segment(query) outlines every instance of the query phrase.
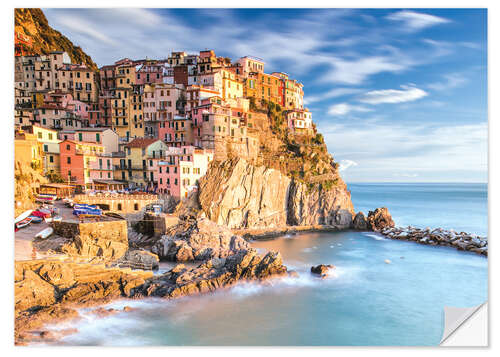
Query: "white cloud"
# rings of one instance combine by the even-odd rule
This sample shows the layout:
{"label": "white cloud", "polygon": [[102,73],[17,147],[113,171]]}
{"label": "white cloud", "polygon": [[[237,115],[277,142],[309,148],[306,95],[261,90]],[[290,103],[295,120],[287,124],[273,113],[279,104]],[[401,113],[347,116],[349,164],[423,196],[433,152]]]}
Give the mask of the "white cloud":
{"label": "white cloud", "polygon": [[366,107],[353,105],[346,103],[340,103],[332,106],[328,108],[328,114],[334,116],[340,116],[348,114],[350,112],[367,112],[371,111],[371,109]]}
{"label": "white cloud", "polygon": [[348,122],[342,124],[325,122],[318,122],[318,129],[323,135],[329,150],[337,160],[349,159],[359,164],[355,167],[351,167],[344,175],[348,180],[357,181],[389,181],[394,178],[394,174],[407,173],[418,173],[418,181],[483,181],[487,178],[488,160],[488,125],[486,121],[475,124],[457,125],[453,123],[436,125],[432,124],[403,125],[394,122],[380,121],[370,122],[363,120],[358,123]]}
{"label": "white cloud", "polygon": [[418,177],[418,174],[414,173],[395,173],[394,176],[400,177],[404,177],[411,178]]}
{"label": "white cloud", "polygon": [[427,86],[428,88],[433,89],[438,91],[442,91],[459,87],[463,85],[467,82],[467,78],[462,74],[460,73],[452,73],[444,75],[443,76],[444,80],[439,82],[432,83]]}
{"label": "white cloud", "polygon": [[398,12],[390,14],[386,18],[390,20],[395,21],[401,22],[405,26],[405,30],[410,31],[418,31],[435,25],[447,23],[451,22],[450,20],[440,17],[432,15],[411,11],[403,10]]}
{"label": "white cloud", "polygon": [[324,79],[333,82],[349,84],[354,85],[363,83],[369,76],[384,72],[399,72],[408,68],[410,64],[402,58],[396,58],[385,56],[375,56],[371,57],[360,58],[353,60],[348,60],[337,58],[332,59],[332,65],[334,69],[324,77]]}
{"label": "white cloud", "polygon": [[311,104],[317,102],[323,101],[329,99],[358,93],[362,91],[362,89],[356,88],[335,88],[331,90],[321,94],[314,96],[308,96],[304,97],[304,100],[305,104]]}
{"label": "white cloud", "polygon": [[339,166],[339,172],[342,172],[348,169],[349,167],[354,166],[359,166],[357,165],[359,164],[354,161],[346,159],[344,159],[340,161]]}
{"label": "white cloud", "polygon": [[411,86],[405,86],[401,86],[402,90],[391,89],[383,90],[377,90],[368,92],[358,99],[360,100],[358,101],[369,104],[394,103],[410,102],[419,99],[428,95],[428,93],[421,89]]}

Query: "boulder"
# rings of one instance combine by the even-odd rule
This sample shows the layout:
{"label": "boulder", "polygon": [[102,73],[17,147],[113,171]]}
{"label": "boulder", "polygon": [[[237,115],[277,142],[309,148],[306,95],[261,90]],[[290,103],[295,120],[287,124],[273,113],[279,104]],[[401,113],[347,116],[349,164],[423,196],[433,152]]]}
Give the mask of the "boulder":
{"label": "boulder", "polygon": [[135,268],[146,270],[157,270],[159,267],[159,259],[157,255],[147,251],[140,249],[131,249],[126,252],[125,255],[116,262],[117,265],[128,265]]}
{"label": "boulder", "polygon": [[368,222],[363,212],[358,212],[354,218],[353,223],[353,228],[357,230],[364,231],[368,230]]}
{"label": "boulder", "polygon": [[378,208],[373,211],[369,211],[367,219],[369,228],[374,231],[380,231],[388,227],[394,227],[395,225],[393,220],[387,208],[383,206],[382,208]]}
{"label": "boulder", "polygon": [[329,270],[334,269],[335,269],[335,266],[331,265],[327,265],[322,264],[315,266],[313,266],[311,268],[311,273],[316,274],[322,276],[324,276],[328,274]]}

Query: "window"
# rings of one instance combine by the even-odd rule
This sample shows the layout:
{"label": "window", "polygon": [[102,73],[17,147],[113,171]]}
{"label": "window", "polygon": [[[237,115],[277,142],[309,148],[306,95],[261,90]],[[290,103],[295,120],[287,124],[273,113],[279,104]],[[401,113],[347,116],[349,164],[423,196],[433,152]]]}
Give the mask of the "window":
{"label": "window", "polygon": [[44,152],[48,152],[48,145],[46,144],[44,144]]}
{"label": "window", "polygon": [[122,210],[122,205],[123,204],[119,203],[117,205],[117,210],[120,211]]}
{"label": "window", "polygon": [[52,163],[54,162],[54,157],[53,156],[49,156],[49,162]]}
{"label": "window", "polygon": [[134,210],[137,211],[139,210],[139,206],[138,203],[134,203]]}
{"label": "window", "polygon": [[41,139],[42,139],[42,132],[38,132],[38,138]]}
{"label": "window", "polygon": [[71,164],[71,157],[67,157],[67,164]]}
{"label": "window", "polygon": [[81,133],[78,134],[79,141],[83,141],[83,134]]}

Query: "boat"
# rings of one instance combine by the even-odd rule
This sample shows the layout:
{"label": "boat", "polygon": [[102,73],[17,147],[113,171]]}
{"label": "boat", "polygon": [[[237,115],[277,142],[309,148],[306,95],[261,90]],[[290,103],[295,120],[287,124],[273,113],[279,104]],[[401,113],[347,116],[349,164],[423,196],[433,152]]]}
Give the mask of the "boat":
{"label": "boat", "polygon": [[45,217],[44,220],[46,223],[51,223],[53,221],[53,217],[47,216],[49,217]]}
{"label": "boat", "polygon": [[52,221],[55,222],[60,222],[62,221],[62,217],[60,216],[56,216],[52,218]]}
{"label": "boat", "polygon": [[48,216],[51,216],[49,215],[51,214],[44,211],[38,210],[31,212],[31,216],[35,216],[43,219],[44,218]]}
{"label": "boat", "polygon": [[15,224],[16,228],[20,229],[21,228],[25,227],[31,223],[32,219],[30,217],[26,217],[26,218],[20,221]]}
{"label": "boat", "polygon": [[33,223],[41,223],[43,220],[43,218],[38,216],[29,216],[29,219],[30,217],[32,221],[30,222]]}
{"label": "boat", "polygon": [[16,224],[21,221],[28,217],[32,214],[33,210],[27,210],[21,214],[16,218],[14,223]]}
{"label": "boat", "polygon": [[100,216],[102,215],[102,211],[99,207],[85,204],[75,204],[73,208],[73,214],[78,216],[82,215],[87,216]]}
{"label": "boat", "polygon": [[46,228],[35,235],[35,238],[44,239],[48,238],[53,232],[53,228],[49,227],[47,228]]}
{"label": "boat", "polygon": [[44,194],[39,194],[36,198],[36,202],[45,203],[53,202],[55,201],[57,197],[56,195]]}

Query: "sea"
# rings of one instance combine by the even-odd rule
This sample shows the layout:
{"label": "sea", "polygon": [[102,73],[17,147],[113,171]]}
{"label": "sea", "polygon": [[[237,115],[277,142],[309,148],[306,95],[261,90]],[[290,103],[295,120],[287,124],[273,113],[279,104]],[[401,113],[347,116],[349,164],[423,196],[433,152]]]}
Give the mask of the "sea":
{"label": "sea", "polygon": [[[488,300],[488,258],[474,253],[459,251],[452,248],[421,245],[411,242],[389,240],[376,233],[347,231],[336,233],[308,233],[284,236],[270,240],[253,242],[253,246],[262,252],[273,250],[280,251],[287,266],[299,274],[299,278],[277,278],[264,283],[241,283],[232,288],[200,296],[187,297],[172,301],[149,299],[134,301],[116,301],[106,306],[120,309],[127,305],[136,309],[102,318],[96,318],[85,309],[81,309],[83,319],[76,323],[52,326],[56,329],[76,327],[79,331],[54,343],[60,345],[153,346],[163,345],[227,346],[434,346],[439,344],[443,333],[444,306],[465,307],[476,306]],[[487,184],[468,184],[354,183],[348,185],[356,211],[367,212],[377,207],[387,206],[398,226],[441,227],[486,236],[488,231]],[[319,264],[333,264],[336,268],[328,278],[320,279],[310,274],[310,266]]]}

